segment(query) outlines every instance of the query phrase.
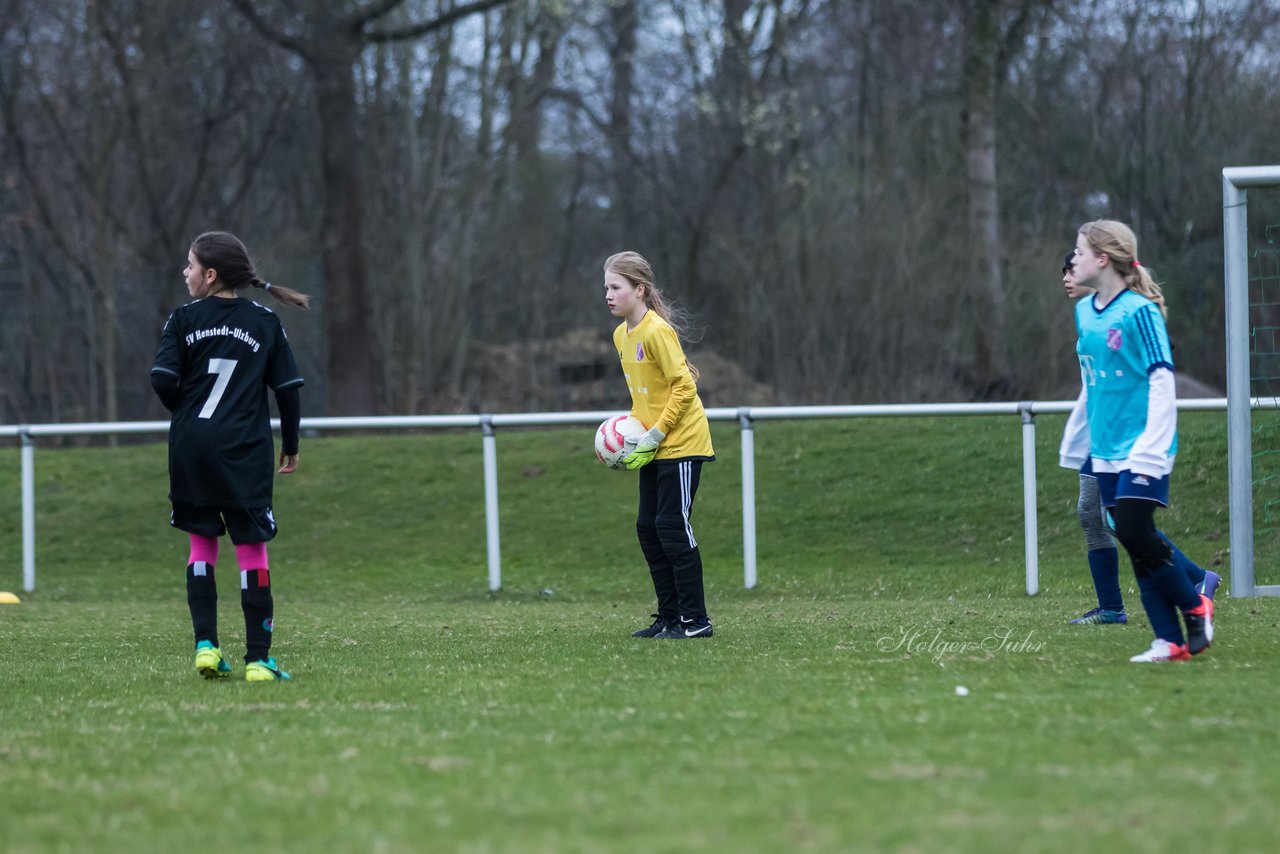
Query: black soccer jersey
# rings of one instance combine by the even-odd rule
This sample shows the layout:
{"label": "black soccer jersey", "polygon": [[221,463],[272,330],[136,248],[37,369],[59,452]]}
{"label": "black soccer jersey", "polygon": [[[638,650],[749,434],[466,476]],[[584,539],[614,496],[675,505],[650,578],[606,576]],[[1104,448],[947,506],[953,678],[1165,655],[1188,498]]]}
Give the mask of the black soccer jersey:
{"label": "black soccer jersey", "polygon": [[152,372],[176,376],[179,384],[179,400],[173,410],[169,438],[170,500],[177,503],[247,509],[271,506],[275,461],[267,394],[269,388],[277,391],[304,384],[280,321],[272,311],[248,299],[209,297],[177,308],[166,323]]}

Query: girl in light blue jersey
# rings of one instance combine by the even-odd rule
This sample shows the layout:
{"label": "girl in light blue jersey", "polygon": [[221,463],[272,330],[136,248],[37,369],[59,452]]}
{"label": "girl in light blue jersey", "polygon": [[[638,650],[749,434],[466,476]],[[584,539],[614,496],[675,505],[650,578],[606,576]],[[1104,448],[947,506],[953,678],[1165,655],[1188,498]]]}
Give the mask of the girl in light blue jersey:
{"label": "girl in light blue jersey", "polygon": [[[1087,559],[1097,598],[1097,606],[1069,621],[1074,625],[1128,624],[1119,579],[1118,550],[1104,518],[1096,478],[1081,470],[1088,458],[1088,432],[1077,423],[1069,421],[1064,434],[1064,443],[1060,450],[1060,465],[1078,472],[1079,488],[1077,510],[1086,541]],[[1075,300],[1093,297],[1094,288],[1078,285],[1074,268],[1076,251],[1073,246],[1064,258],[1062,270],[1064,289],[1068,298]],[[1073,414],[1077,419],[1086,417],[1081,407]],[[1071,436],[1077,440],[1074,449],[1066,443]]]}
{"label": "girl in light blue jersey", "polygon": [[1096,289],[1094,295],[1077,302],[1076,318],[1082,389],[1062,447],[1070,449],[1087,430],[1088,451],[1087,470],[1096,477],[1101,503],[1111,513],[1116,537],[1131,558],[1142,602],[1156,637],[1148,650],[1130,659],[1135,662],[1184,661],[1208,648],[1213,638],[1213,601],[1197,591],[1187,573],[1174,564],[1172,544],[1155,529],[1155,508],[1168,505],[1169,481],[1177,451],[1176,406],[1172,356],[1165,325],[1163,293],[1137,257],[1137,239],[1128,225],[1104,219],[1085,223],[1078,231],[1074,268],[1076,284]]}
{"label": "girl in light blue jersey", "polygon": [[[1073,625],[1088,626],[1092,625],[1127,624],[1128,620],[1119,579],[1118,552],[1106,514],[1101,505],[1097,481],[1089,464],[1089,437],[1087,426],[1074,421],[1067,424],[1060,452],[1060,466],[1078,472],[1079,489],[1077,507],[1078,515],[1085,537],[1088,564],[1097,599],[1097,605],[1069,621]],[[1194,563],[1172,544],[1163,533],[1157,532],[1170,546],[1173,563],[1185,571],[1198,592],[1212,599],[1221,579],[1217,573],[1205,570]],[[1077,284],[1075,270],[1076,250],[1073,246],[1064,258],[1062,270],[1064,291],[1069,299],[1078,300],[1094,297],[1095,289]],[[1086,417],[1085,408],[1079,408],[1073,415],[1082,422]]]}

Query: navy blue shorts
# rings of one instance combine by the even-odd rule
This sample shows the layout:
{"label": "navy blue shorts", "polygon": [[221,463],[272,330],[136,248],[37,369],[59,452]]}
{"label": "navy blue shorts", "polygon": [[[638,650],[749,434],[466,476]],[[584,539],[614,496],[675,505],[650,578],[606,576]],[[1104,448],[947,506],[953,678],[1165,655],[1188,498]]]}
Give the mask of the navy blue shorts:
{"label": "navy blue shorts", "polygon": [[1090,473],[1097,480],[1101,504],[1105,508],[1115,508],[1118,499],[1138,499],[1154,501],[1164,507],[1168,506],[1170,476],[1156,478],[1125,471],[1117,473]]}
{"label": "navy blue shorts", "polygon": [[228,532],[234,545],[241,545],[268,542],[276,536],[277,529],[271,507],[250,509],[224,508],[174,503],[171,518],[171,525],[188,533],[217,538]]}

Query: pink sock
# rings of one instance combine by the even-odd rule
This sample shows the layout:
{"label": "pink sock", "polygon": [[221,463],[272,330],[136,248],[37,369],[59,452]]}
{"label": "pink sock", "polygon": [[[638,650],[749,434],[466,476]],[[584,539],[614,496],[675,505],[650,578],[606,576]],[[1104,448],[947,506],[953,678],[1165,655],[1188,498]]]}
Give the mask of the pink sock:
{"label": "pink sock", "polygon": [[249,544],[235,545],[236,556],[241,570],[269,570],[267,546],[264,542]]}
{"label": "pink sock", "polygon": [[196,565],[202,563],[210,567],[216,564],[219,552],[219,540],[215,537],[210,537],[194,534],[189,534],[190,544],[190,553],[188,565]]}

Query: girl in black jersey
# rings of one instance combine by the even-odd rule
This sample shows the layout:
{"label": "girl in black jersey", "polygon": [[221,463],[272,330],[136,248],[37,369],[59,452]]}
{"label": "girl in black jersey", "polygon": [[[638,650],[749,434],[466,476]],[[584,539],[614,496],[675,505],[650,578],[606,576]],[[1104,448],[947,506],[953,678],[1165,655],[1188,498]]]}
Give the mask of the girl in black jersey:
{"label": "girl in black jersey", "polygon": [[288,475],[297,469],[300,414],[299,390],[303,383],[281,322],[271,310],[238,294],[243,287],[260,288],[285,303],[307,309],[309,297],[265,281],[256,273],[243,243],[227,232],[209,232],[198,236],[190,247],[185,272],[187,290],[195,300],[174,311],[166,323],[151,375],[153,388],[172,416],[169,438],[171,525],[189,533],[191,548],[187,572],[187,593],[196,644],[195,667],[205,678],[228,677],[233,669],[220,650],[217,627],[217,593],[214,574],[220,535],[229,533],[241,571],[241,602],[246,624],[246,681],[276,681],[290,678],[270,654],[273,623],[273,605],[266,544],[277,534],[272,509],[273,478],[276,468],[267,396],[268,387],[274,392],[280,413],[282,440],[277,472]]}

